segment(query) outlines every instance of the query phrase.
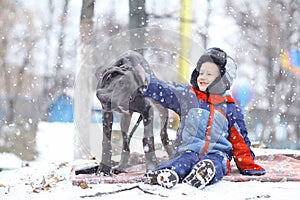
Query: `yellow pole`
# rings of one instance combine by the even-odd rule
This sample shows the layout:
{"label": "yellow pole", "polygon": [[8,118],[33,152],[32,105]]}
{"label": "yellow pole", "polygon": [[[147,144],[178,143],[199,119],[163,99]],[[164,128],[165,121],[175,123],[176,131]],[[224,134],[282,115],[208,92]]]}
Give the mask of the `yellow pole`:
{"label": "yellow pole", "polygon": [[180,43],[181,45],[179,61],[179,74],[180,72],[178,79],[179,82],[188,82],[189,78],[189,70],[190,66],[188,62],[190,56],[191,36],[192,31],[191,27],[192,15],[192,0],[181,0],[181,11],[180,16],[181,14],[180,29],[181,39]]}

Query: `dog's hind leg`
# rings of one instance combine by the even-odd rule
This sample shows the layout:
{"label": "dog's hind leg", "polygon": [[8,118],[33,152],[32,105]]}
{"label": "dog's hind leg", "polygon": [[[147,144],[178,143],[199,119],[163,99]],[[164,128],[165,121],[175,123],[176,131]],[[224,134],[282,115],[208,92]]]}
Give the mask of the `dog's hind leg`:
{"label": "dog's hind leg", "polygon": [[145,155],[146,163],[146,167],[147,171],[150,170],[151,170],[158,165],[157,156],[156,158],[155,152],[155,148],[153,130],[153,115],[154,115],[152,107],[149,104],[148,107],[148,112],[145,112],[141,115],[143,115],[144,131],[143,146]]}
{"label": "dog's hind leg", "polygon": [[165,108],[159,105],[156,105],[156,107],[159,113],[159,116],[161,120],[161,126],[160,135],[162,143],[170,159],[171,158],[173,157],[173,148],[172,144],[169,139],[167,131],[169,117],[168,114],[168,109]]}

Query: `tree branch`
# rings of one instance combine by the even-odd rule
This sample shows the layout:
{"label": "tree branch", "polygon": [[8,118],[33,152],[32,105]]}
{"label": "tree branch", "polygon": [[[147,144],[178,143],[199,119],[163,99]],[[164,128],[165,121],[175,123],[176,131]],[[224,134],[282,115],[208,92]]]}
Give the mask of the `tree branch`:
{"label": "tree branch", "polygon": [[146,194],[155,195],[157,195],[163,197],[169,197],[161,194],[157,194],[143,189],[139,186],[137,185],[132,187],[131,187],[118,190],[114,191],[106,192],[98,192],[93,195],[90,195],[80,196],[81,198],[92,197],[98,197],[104,195],[114,194],[122,192],[131,190],[136,189],[138,189]]}

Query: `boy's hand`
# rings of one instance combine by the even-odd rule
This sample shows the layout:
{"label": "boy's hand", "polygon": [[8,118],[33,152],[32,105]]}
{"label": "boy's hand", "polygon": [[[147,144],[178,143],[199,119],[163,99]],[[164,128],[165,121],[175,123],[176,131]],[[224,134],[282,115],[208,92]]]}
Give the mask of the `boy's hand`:
{"label": "boy's hand", "polygon": [[245,157],[241,159],[235,159],[237,166],[241,174],[246,175],[254,175],[258,176],[263,175],[266,173],[266,170],[257,164],[256,164],[252,158],[252,157]]}

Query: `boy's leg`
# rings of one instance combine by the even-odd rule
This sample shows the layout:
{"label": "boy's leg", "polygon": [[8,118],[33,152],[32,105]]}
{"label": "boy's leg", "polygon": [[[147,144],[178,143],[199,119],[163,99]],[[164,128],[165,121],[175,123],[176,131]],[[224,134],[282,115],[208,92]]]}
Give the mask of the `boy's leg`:
{"label": "boy's leg", "polygon": [[198,154],[195,153],[190,151],[187,151],[176,157],[170,160],[164,162],[153,170],[153,171],[145,174],[144,177],[144,182],[150,184],[158,184],[164,187],[169,188],[173,187],[174,186],[178,183],[182,181],[185,176],[189,173],[195,164],[199,161]]}
{"label": "boy's leg", "polygon": [[183,181],[183,182],[195,187],[199,188],[203,188],[207,185],[212,184],[220,180],[221,180],[224,175],[223,171],[222,162],[223,159],[222,156],[215,154],[210,154],[203,157],[202,158],[193,168],[191,172],[187,175]]}

